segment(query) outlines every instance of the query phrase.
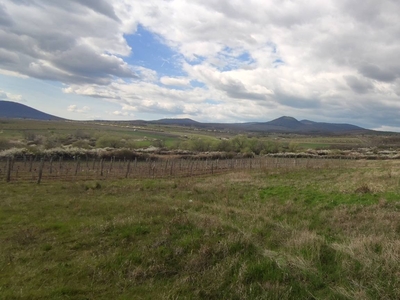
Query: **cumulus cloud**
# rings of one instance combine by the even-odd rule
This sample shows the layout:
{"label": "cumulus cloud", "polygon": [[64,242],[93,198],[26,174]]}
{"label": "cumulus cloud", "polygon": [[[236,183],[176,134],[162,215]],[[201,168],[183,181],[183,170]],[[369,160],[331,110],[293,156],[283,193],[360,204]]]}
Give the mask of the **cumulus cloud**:
{"label": "cumulus cloud", "polygon": [[[400,94],[400,62],[397,57],[400,50],[400,31],[397,23],[400,3],[392,0],[364,1],[362,5],[351,0],[325,0],[316,2],[281,0],[218,1],[206,0],[135,1],[125,0],[102,1],[86,0],[61,1],[34,0],[30,1],[3,1],[0,5],[0,72],[62,82],[64,93],[83,95],[119,104],[121,108],[110,114],[121,116],[131,110],[138,116],[151,113],[172,116],[189,116],[200,120],[236,121],[267,120],[284,115],[323,121],[346,122],[357,121],[357,125],[375,128],[383,126],[400,127],[400,111],[398,105]],[[178,55],[174,63],[180,70],[179,74],[163,74],[153,66],[135,60],[135,44],[129,44],[126,37],[136,34],[139,25]],[[72,107],[75,112],[80,109]]]}
{"label": "cumulus cloud", "polygon": [[190,79],[188,78],[181,78],[164,76],[160,78],[160,82],[165,85],[170,86],[177,86],[186,87],[190,85]]}
{"label": "cumulus cloud", "polygon": [[5,90],[0,89],[0,100],[4,100],[16,102],[26,102],[26,101],[22,96],[22,95],[15,94],[4,91]]}
{"label": "cumulus cloud", "polygon": [[115,13],[112,5],[105,1],[79,0],[64,2],[57,2],[42,0],[27,1],[10,1],[0,6],[0,13],[3,17],[0,22],[0,68],[6,70],[42,79],[59,81],[65,83],[77,83],[110,84],[115,77],[124,78],[138,78],[132,69],[121,57],[129,55],[131,50],[123,36],[124,32],[120,30],[121,22]]}
{"label": "cumulus cloud", "polygon": [[116,116],[128,116],[129,114],[129,113],[121,111],[114,111],[112,114]]}
{"label": "cumulus cloud", "polygon": [[84,106],[81,108],[80,108],[76,105],[75,104],[73,105],[68,106],[67,111],[77,113],[85,113],[91,110],[90,109],[88,106]]}

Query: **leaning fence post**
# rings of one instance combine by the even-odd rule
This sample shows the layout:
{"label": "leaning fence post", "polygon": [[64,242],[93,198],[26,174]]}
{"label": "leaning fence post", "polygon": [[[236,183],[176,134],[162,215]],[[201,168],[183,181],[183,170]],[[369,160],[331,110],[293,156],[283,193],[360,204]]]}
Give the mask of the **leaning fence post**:
{"label": "leaning fence post", "polygon": [[44,160],[45,159],[41,158],[39,169],[38,180],[37,179],[37,184],[40,184],[41,182],[43,171],[44,164]]}

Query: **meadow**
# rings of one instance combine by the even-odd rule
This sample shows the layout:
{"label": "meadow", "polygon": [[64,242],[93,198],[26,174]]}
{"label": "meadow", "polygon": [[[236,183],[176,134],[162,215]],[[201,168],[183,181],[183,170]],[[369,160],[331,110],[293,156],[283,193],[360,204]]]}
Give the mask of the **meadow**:
{"label": "meadow", "polygon": [[0,181],[0,293],[2,299],[400,299],[400,166],[397,160],[320,160],[316,164],[285,167],[271,165],[261,168],[226,170],[220,173],[191,176],[169,176],[157,178],[100,178],[84,180],[47,180],[39,185],[30,181]]}
{"label": "meadow", "polygon": [[61,147],[65,148],[94,149],[100,148],[125,149],[138,149],[152,146],[170,150],[176,149],[202,152],[209,151],[224,151],[222,152],[265,154],[271,153],[304,151],[308,149],[322,149],[337,150],[361,148],[372,148],[387,149],[400,147],[400,141],[398,134],[388,133],[333,135],[328,136],[315,134],[311,135],[245,132],[235,131],[218,131],[185,126],[146,124],[142,126],[135,125],[128,122],[94,121],[87,122],[69,121],[44,121],[0,119],[0,151],[12,148],[26,148],[29,152],[34,154],[41,153],[45,150]]}

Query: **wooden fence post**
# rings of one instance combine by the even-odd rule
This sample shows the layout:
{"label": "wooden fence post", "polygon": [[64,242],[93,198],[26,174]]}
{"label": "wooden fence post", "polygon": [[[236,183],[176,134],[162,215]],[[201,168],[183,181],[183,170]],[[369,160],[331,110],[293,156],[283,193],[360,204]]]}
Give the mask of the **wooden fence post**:
{"label": "wooden fence post", "polygon": [[168,165],[169,160],[167,159],[165,163],[164,175],[165,174],[167,173]]}
{"label": "wooden fence post", "polygon": [[7,159],[7,169],[6,182],[10,182],[11,180],[11,159],[9,156]]}
{"label": "wooden fence post", "polygon": [[62,167],[62,156],[60,156],[59,159],[59,174],[61,178],[61,175],[62,171],[61,173]]}
{"label": "wooden fence post", "polygon": [[75,176],[77,176],[79,167],[80,167],[80,157],[78,157],[77,160],[75,171]]}
{"label": "wooden fence post", "polygon": [[44,164],[44,158],[41,158],[39,169],[37,184],[40,184],[42,179],[43,170]]}
{"label": "wooden fence post", "polygon": [[152,173],[152,178],[155,178],[155,171],[156,167],[156,163],[155,160],[151,167]]}
{"label": "wooden fence post", "polygon": [[51,155],[50,162],[49,173],[52,174],[52,168],[53,158]]}
{"label": "wooden fence post", "polygon": [[173,172],[172,169],[173,171],[174,165],[174,161],[171,161],[171,167],[169,171],[169,176],[172,176]]}
{"label": "wooden fence post", "polygon": [[100,176],[103,176],[103,170],[104,162],[103,157],[100,161]]}
{"label": "wooden fence post", "polygon": [[33,162],[33,158],[34,157],[30,156],[30,163],[29,172],[32,172]]}
{"label": "wooden fence post", "polygon": [[115,157],[111,157],[110,162],[109,172],[107,172],[111,174],[113,166],[113,163],[115,159]]}
{"label": "wooden fence post", "polygon": [[127,166],[126,175],[125,173],[125,178],[128,178],[130,170],[130,161],[129,159]]}

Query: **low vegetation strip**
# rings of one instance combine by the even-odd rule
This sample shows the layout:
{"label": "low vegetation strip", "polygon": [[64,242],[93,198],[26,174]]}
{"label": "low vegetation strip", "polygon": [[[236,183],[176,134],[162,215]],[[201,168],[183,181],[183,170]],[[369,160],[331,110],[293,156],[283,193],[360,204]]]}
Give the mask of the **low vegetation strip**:
{"label": "low vegetation strip", "polygon": [[0,291],[3,299],[400,299],[400,285],[400,200],[399,162],[395,161],[354,161],[339,168],[330,163],[319,168],[284,168],[250,169],[198,177],[151,178],[77,182],[49,181],[39,185],[21,182],[17,185],[0,182]]}

